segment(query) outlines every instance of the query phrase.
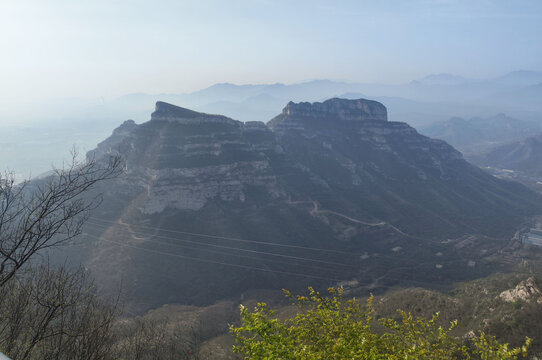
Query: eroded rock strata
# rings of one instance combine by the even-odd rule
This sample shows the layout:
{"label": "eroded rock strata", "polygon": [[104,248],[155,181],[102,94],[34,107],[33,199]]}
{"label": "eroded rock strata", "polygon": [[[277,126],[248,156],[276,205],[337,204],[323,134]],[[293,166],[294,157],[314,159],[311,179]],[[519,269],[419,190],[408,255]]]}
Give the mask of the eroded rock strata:
{"label": "eroded rock strata", "polygon": [[89,229],[97,239],[89,253],[88,264],[101,284],[112,289],[122,281],[130,296],[142,309],[173,302],[203,303],[257,288],[277,288],[334,283],[338,280],[353,280],[362,287],[374,290],[393,284],[417,281],[428,283],[472,277],[487,271],[483,267],[467,265],[507,239],[524,217],[539,211],[538,197],[524,187],[496,179],[466,162],[459,152],[443,141],[422,136],[406,123],[388,121],[386,108],[376,101],[331,99],[321,103],[289,103],[279,115],[266,124],[259,122],[244,123],[219,115],[204,114],[161,102],[157,103],[150,121],[138,125],[127,121],[88,155],[100,158],[110,153],[120,153],[126,160],[126,173],[104,188],[104,202]]}

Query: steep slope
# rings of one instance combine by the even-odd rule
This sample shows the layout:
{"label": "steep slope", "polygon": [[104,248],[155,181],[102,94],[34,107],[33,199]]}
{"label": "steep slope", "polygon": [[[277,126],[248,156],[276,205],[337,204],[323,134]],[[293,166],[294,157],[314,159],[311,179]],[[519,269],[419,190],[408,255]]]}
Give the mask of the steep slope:
{"label": "steep slope", "polygon": [[489,272],[490,266],[466,266],[470,262],[489,256],[511,236],[521,221],[540,210],[537,196],[520,185],[498,180],[466,162],[459,153],[446,143],[420,135],[406,123],[388,122],[386,109],[381,103],[365,100],[332,99],[321,103],[290,103],[268,125],[258,122],[242,123],[223,116],[204,114],[158,102],[150,121],[139,125],[126,123],[88,155],[99,157],[103,153],[118,152],[126,159],[126,174],[104,189],[104,202],[97,215],[89,221],[88,236],[92,243],[87,264],[104,288],[113,288],[122,282],[134,308],[140,310],[171,302],[206,303],[250,289],[326,285],[347,279],[373,290],[395,283],[421,282],[431,284],[476,276]]}
{"label": "steep slope", "polygon": [[271,121],[270,125],[279,136],[281,146],[288,155],[306,167],[326,185],[316,188],[314,194],[323,205],[351,211],[360,216],[373,216],[394,224],[412,234],[434,235],[464,231],[465,226],[495,234],[505,229],[495,225],[491,231],[488,225],[499,217],[517,219],[516,210],[521,209],[527,190],[514,184],[502,182],[484,173],[464,160],[459,152],[444,142],[419,135],[416,130],[404,123],[386,121],[385,108],[379,103],[362,100],[352,101],[333,99],[323,103],[288,104],[283,113]]}

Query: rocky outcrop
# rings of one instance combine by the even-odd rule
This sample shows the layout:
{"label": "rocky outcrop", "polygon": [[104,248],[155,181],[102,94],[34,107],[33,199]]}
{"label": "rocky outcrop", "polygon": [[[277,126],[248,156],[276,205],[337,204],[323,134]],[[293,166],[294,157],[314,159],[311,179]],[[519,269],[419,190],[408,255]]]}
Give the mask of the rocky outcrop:
{"label": "rocky outcrop", "polygon": [[292,130],[302,130],[314,123],[321,122],[325,122],[332,126],[336,125],[337,122],[383,122],[387,121],[387,109],[380,103],[374,101],[362,99],[352,100],[334,98],[323,102],[307,103],[309,102],[295,103],[291,102],[286,105],[281,114],[271,120],[268,124],[274,131],[280,133]]}
{"label": "rocky outcrop", "polygon": [[507,290],[502,292],[499,296],[502,300],[506,302],[529,301],[535,301],[542,305],[542,293],[535,281],[534,277],[530,277],[526,280],[521,282],[513,289]]}
{"label": "rocky outcrop", "polygon": [[209,123],[218,123],[234,125],[238,125],[240,122],[231,119],[225,116],[201,113],[184,108],[173,105],[163,102],[156,102],[155,110],[151,115],[151,121],[171,121],[186,124]]}
{"label": "rocky outcrop", "polygon": [[98,159],[105,155],[118,152],[118,146],[120,142],[131,134],[138,125],[131,119],[124,122],[117,128],[113,132],[111,136],[98,144],[96,149],[90,151],[87,155],[88,158]]}
{"label": "rocky outcrop", "polygon": [[415,129],[405,123],[387,121],[387,115],[386,108],[378,102],[361,99],[355,100],[338,99],[334,98],[321,103],[290,103],[285,107],[280,115],[271,120],[268,124],[278,136],[279,143],[283,146],[294,145],[299,142],[299,137],[308,139],[312,142],[320,142],[329,150],[345,147],[351,149],[363,147],[367,153],[368,157],[363,159],[364,154],[352,154],[358,161],[346,160],[341,161],[341,166],[353,171],[352,182],[359,185],[365,184],[356,173],[354,163],[362,163],[383,175],[389,177],[389,173],[380,171],[381,166],[371,161],[387,152],[396,161],[415,171],[419,179],[426,180],[432,176],[426,173],[432,171],[441,178],[449,177],[448,165],[455,161],[462,161],[462,154],[443,141],[420,136]]}
{"label": "rocky outcrop", "polygon": [[316,119],[334,119],[340,121],[387,121],[387,110],[381,103],[374,101],[362,99],[352,100],[334,98],[321,103],[317,102],[313,103],[304,102],[300,103],[289,102],[283,110],[281,115],[292,117]]}
{"label": "rocky outcrop", "polygon": [[226,202],[244,202],[246,198],[244,190],[247,186],[253,186],[265,188],[271,198],[280,197],[282,193],[277,186],[277,180],[270,170],[268,161],[263,160],[243,161],[225,164],[195,168],[179,168],[149,169],[146,174],[149,179],[153,179],[153,186],[148,186],[147,199],[140,211],[146,215],[161,213],[166,209],[191,210],[200,210],[210,199],[219,199]]}

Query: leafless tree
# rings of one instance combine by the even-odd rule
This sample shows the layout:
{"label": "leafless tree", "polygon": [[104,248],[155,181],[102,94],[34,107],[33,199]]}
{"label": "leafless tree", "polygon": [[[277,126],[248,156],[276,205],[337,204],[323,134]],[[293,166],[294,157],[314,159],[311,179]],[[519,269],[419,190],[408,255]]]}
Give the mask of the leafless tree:
{"label": "leafless tree", "polygon": [[62,169],[55,169],[52,175],[44,179],[28,181],[18,184],[12,175],[0,176],[0,287],[4,286],[36,253],[43,249],[59,245],[67,242],[81,233],[82,227],[91,209],[95,208],[100,202],[101,198],[97,196],[90,196],[90,190],[99,182],[118,176],[122,170],[122,162],[120,156],[113,156],[107,159],[78,161],[77,154],[73,151],[72,162]]}
{"label": "leafless tree", "polygon": [[201,322],[199,319],[200,311],[194,309],[194,312],[181,318],[174,316],[174,313],[163,312],[159,313],[150,312],[143,316],[123,319],[117,323],[114,329],[116,341],[114,352],[119,359],[148,360],[172,360],[183,359],[196,360],[200,359],[199,352],[203,342]]}
{"label": "leafless tree", "polygon": [[115,329],[117,341],[114,351],[117,357],[121,359],[146,360],[169,360],[184,359],[197,360],[200,343],[200,338],[197,327],[190,325],[171,322],[167,319],[151,319],[143,317],[139,317],[131,319],[126,319],[118,323]]}
{"label": "leafless tree", "polygon": [[113,341],[112,328],[118,314],[117,303],[100,299],[96,293],[92,282],[88,277],[84,269],[71,271],[63,267],[53,268],[48,265],[42,265],[31,269],[26,268],[13,277],[0,288],[0,348],[14,360],[39,359],[105,360],[114,358],[111,352]]}

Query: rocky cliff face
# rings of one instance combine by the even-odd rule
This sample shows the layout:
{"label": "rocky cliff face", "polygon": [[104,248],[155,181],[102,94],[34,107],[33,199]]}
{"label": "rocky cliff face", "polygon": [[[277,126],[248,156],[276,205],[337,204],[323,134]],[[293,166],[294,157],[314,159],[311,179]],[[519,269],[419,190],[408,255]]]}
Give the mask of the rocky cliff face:
{"label": "rocky cliff face", "polygon": [[298,103],[289,102],[280,114],[269,122],[269,126],[276,132],[280,134],[290,130],[301,130],[318,123],[327,123],[328,126],[332,126],[338,122],[383,122],[387,121],[387,110],[382,104],[375,101],[361,99],[355,100],[350,100],[336,98],[320,103],[310,103],[306,102]]}
{"label": "rocky cliff face", "polygon": [[100,283],[113,287],[117,280],[129,285],[129,296],[146,308],[169,302],[205,303],[249,289],[291,287],[348,279],[373,289],[414,278],[426,282],[458,279],[477,275],[484,270],[465,266],[479,247],[492,246],[481,240],[465,244],[465,236],[476,240],[488,235],[505,238],[524,217],[539,210],[537,197],[523,187],[501,181],[468,164],[457,151],[444,142],[422,136],[405,123],[388,121],[385,107],[374,101],[333,99],[320,103],[289,103],[280,114],[267,124],[256,122],[242,123],[223,116],[204,114],[159,102],[149,122],[137,125],[127,121],[91,154],[118,152],[126,159],[126,174],[104,189],[105,201],[89,230],[98,239],[87,262]]}
{"label": "rocky cliff face", "polygon": [[265,152],[275,152],[275,142],[272,132],[262,123],[243,123],[218,115],[203,114],[164,103],[158,102],[149,122],[139,126],[131,127],[129,131],[125,131],[130,124],[124,124],[114,132],[112,137],[98,146],[97,153],[104,153],[119,150],[126,159],[127,174],[123,179],[126,187],[132,187],[134,193],[143,193],[145,199],[139,210],[144,214],[150,215],[163,212],[167,209],[176,210],[199,210],[211,199],[243,203],[247,196],[245,192],[247,187],[261,187],[271,199],[283,195],[277,185],[277,179],[270,166]]}
{"label": "rocky cliff face", "polygon": [[203,123],[226,124],[234,126],[238,125],[241,123],[221,115],[214,115],[196,112],[191,110],[172,105],[164,102],[156,102],[155,110],[151,115],[151,121],[162,121],[173,122],[181,124],[199,124]]}

